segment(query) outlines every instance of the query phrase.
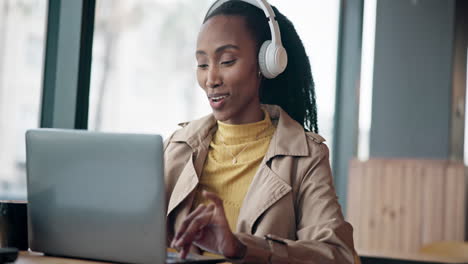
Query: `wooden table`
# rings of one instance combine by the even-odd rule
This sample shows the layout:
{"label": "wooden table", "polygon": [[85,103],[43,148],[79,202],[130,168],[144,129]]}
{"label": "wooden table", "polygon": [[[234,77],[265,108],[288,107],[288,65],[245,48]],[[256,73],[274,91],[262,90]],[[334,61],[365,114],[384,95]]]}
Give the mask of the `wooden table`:
{"label": "wooden table", "polygon": [[[59,257],[45,256],[41,253],[29,251],[21,251],[15,263],[13,264],[112,264],[108,262],[95,261],[80,259],[69,258]],[[175,250],[171,249],[167,249],[168,252],[176,252]],[[212,263],[211,261],[206,263]],[[204,262],[199,262],[202,263]]]}
{"label": "wooden table", "polygon": [[41,253],[26,251],[21,251],[16,262],[13,263],[18,264],[72,264],[105,264],[109,262],[105,262],[93,261],[86,260],[67,258],[55,257],[45,256]]}
{"label": "wooden table", "polygon": [[[362,263],[363,264],[433,264],[431,263],[438,264],[442,263],[453,264],[468,263],[468,261],[466,260],[428,255],[420,254],[406,254],[390,252],[379,253],[371,252],[361,252],[359,253]],[[108,264],[108,262],[103,262],[69,258],[65,258],[45,256],[41,253],[26,251],[21,251],[15,264]]]}
{"label": "wooden table", "polygon": [[438,264],[442,263],[453,264],[468,263],[468,259],[460,259],[456,258],[444,257],[434,255],[413,253],[415,254],[395,252],[383,252],[359,251],[358,253],[361,259],[362,264],[420,264]]}

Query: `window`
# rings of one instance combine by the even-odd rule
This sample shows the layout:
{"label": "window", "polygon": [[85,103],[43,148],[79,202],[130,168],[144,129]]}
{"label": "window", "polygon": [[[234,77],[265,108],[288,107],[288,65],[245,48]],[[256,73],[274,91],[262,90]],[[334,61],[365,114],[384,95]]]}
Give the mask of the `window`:
{"label": "window", "polygon": [[[135,1],[97,0],[90,103],[89,129],[103,131],[159,133],[166,137],[177,128],[177,123],[194,119],[212,112],[203,94],[196,81],[194,53],[197,35],[203,18],[213,0],[141,0]],[[300,0],[288,1],[270,1],[293,21],[310,57],[316,86],[319,116],[319,129],[329,143],[332,139],[334,111],[339,11],[339,0],[327,1],[314,0],[305,2]]]}
{"label": "window", "polygon": [[90,95],[89,130],[147,133],[158,133],[166,137],[176,129],[179,122],[188,121],[207,114],[211,111],[201,90],[196,82],[194,53],[199,26],[212,0],[140,0],[136,1],[120,0],[97,0]]}
{"label": "window", "polygon": [[363,28],[361,66],[361,77],[359,107],[358,157],[361,160],[368,160],[369,158],[371,121],[372,117],[372,100],[374,57],[375,35],[376,20],[377,4],[377,0],[366,0],[364,3],[364,7]]}
{"label": "window", "polygon": [[47,4],[47,0],[1,0],[0,5],[0,199],[15,199],[24,200],[26,196],[25,149],[24,136],[27,129],[38,127],[39,123],[40,98],[42,82],[44,42]]}
{"label": "window", "polygon": [[[466,84],[464,108],[465,108],[465,119],[464,138],[464,162],[465,166],[468,166],[468,109],[467,105],[468,99],[468,55],[467,55],[466,62],[466,71],[467,69],[466,76]],[[468,46],[467,48],[467,53],[465,53],[468,54]]]}

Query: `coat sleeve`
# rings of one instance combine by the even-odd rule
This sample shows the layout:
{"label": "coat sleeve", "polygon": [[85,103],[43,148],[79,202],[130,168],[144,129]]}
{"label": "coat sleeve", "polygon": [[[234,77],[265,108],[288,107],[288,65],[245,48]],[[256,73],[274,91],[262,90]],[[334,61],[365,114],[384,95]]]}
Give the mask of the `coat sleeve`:
{"label": "coat sleeve", "polygon": [[331,263],[359,263],[359,259],[355,253],[352,234],[353,230],[351,225],[344,220],[333,185],[329,159],[329,151],[325,144],[311,143],[315,145],[315,158],[304,166],[303,178],[296,196],[296,216],[297,230],[296,234],[297,240],[290,240],[270,235],[262,237],[241,233],[236,234],[239,240],[247,246],[247,252],[242,260],[233,260],[233,262],[242,263],[316,263],[324,264]]}

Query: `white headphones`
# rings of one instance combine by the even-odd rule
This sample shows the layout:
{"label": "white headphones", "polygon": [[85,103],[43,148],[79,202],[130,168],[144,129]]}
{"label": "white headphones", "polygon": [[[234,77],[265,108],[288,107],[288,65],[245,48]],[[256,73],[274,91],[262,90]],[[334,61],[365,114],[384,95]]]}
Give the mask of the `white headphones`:
{"label": "white headphones", "polygon": [[[266,0],[241,0],[243,1],[257,7],[262,10],[263,10],[266,16],[269,20],[269,24],[271,32],[272,40],[265,41],[262,45],[259,52],[259,64],[261,72],[266,79],[273,79],[283,72],[286,68],[288,61],[287,53],[281,42],[281,35],[274,11],[270,5]],[[216,0],[208,11],[205,19],[215,10],[223,4],[231,0]]]}

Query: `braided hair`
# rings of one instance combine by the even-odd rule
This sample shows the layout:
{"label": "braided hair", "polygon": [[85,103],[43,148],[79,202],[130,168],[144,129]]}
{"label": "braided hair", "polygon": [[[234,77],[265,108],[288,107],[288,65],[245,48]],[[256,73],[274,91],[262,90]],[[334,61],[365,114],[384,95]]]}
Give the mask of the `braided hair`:
{"label": "braided hair", "polygon": [[[287,67],[283,73],[273,79],[269,79],[263,78],[260,89],[260,102],[263,104],[273,104],[278,105],[307,130],[318,133],[316,100],[314,84],[310,63],[303,44],[292,23],[288,18],[278,11],[276,7],[272,6],[278,22],[281,33],[282,43],[288,54],[288,63]],[[223,15],[244,17],[250,32],[256,41],[258,53],[263,42],[267,40],[271,40],[271,34],[267,18],[262,10],[248,3],[238,0],[233,0],[223,4],[212,12],[205,18],[204,23],[214,16]]]}

